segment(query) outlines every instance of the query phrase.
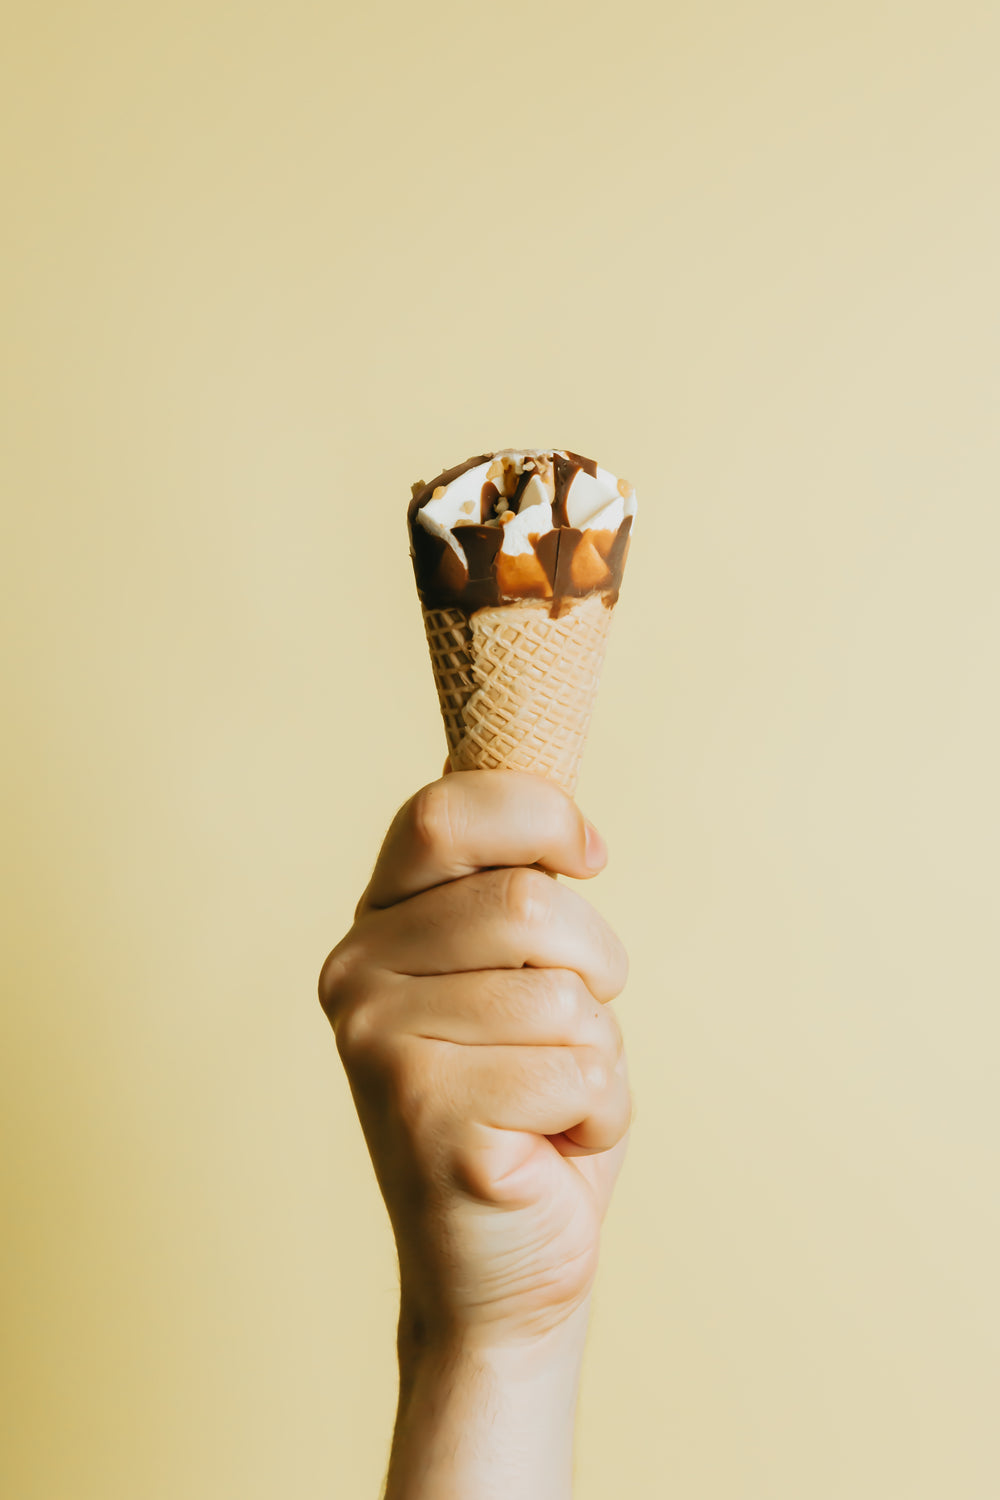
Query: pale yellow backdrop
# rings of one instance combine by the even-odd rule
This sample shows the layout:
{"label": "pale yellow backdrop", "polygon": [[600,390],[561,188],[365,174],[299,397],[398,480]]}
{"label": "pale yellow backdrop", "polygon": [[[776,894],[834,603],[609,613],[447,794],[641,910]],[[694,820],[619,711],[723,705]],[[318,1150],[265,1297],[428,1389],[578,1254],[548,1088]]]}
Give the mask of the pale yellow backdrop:
{"label": "pale yellow backdrop", "polygon": [[2,288],[3,965],[0,1493],[12,1500],[365,1500],[380,1487],[393,1404],[394,1261],[387,1226],[314,986],[321,958],[342,932],[389,815],[440,766],[443,744],[409,570],[402,515],[410,481],[487,446],[569,444],[635,481],[643,508],[579,793],[614,854],[592,895],[628,942],[634,974],[619,1007],[633,1061],[638,1123],[606,1237],[577,1454],[579,1500],[995,1500],[1000,1491],[998,784],[1000,266],[1000,12],[988,3],[443,3],[18,2],[4,12]]}

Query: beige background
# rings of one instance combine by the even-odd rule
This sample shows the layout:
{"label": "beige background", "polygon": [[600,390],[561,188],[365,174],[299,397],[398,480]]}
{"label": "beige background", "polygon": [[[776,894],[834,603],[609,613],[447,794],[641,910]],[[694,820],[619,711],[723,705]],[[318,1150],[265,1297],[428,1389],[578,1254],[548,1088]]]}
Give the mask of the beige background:
{"label": "beige background", "polygon": [[2,621],[7,673],[0,757],[5,822],[0,1293],[5,1301],[0,1492],[14,1500],[235,1500],[377,1495],[392,1413],[395,1270],[387,1226],[314,988],[396,804],[438,770],[443,747],[401,519],[410,481],[491,444],[570,444],[637,482],[643,508],[579,794],[613,849],[593,896],[630,946],[634,976],[619,1006],[633,1058],[638,1127],[607,1234],[582,1404],[578,1497],[648,1500],[996,1500],[998,1449],[998,645],[1000,13],[988,3],[479,4],[50,3],[8,6],[3,47]]}

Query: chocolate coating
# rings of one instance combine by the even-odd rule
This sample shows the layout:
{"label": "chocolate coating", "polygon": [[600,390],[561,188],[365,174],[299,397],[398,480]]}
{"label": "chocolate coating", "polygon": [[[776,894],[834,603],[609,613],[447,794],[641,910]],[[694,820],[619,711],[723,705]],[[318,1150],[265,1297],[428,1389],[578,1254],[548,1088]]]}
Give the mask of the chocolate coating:
{"label": "chocolate coating", "polygon": [[[465,568],[449,543],[427,531],[417,520],[417,512],[430,500],[439,486],[446,486],[473,467],[490,462],[494,454],[482,454],[441,473],[432,482],[414,484],[408,513],[411,553],[419,596],[427,608],[453,607],[471,611],[519,598],[551,599],[551,615],[561,615],[570,600],[600,591],[608,608],[617,601],[628,549],[633,516],[627,515],[617,529],[580,531],[568,524],[567,498],[574,476],[582,470],[596,479],[597,463],[568,450],[553,451],[553,529],[529,537],[539,566],[530,563],[530,557],[511,558],[501,552],[503,527],[485,524],[502,492],[491,480],[483,484],[480,500],[480,524],[456,525],[452,534],[464,554]],[[535,466],[526,466],[507,505],[515,514]],[[505,587],[501,588],[498,569],[502,569]]]}

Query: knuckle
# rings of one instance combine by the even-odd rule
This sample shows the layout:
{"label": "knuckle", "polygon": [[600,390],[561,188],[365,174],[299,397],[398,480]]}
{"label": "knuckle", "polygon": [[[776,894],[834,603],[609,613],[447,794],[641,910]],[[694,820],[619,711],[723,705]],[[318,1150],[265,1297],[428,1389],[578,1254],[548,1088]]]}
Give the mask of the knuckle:
{"label": "knuckle", "polygon": [[528,867],[515,867],[506,872],[503,884],[503,903],[507,917],[519,927],[533,927],[543,924],[550,910],[551,894],[551,880],[543,873]]}
{"label": "knuckle", "polygon": [[614,995],[620,994],[627,983],[629,968],[628,956],[623,944],[616,934],[608,925],[604,924],[604,939],[603,944],[607,970],[612,983],[612,990]]}
{"label": "knuckle", "polygon": [[571,1033],[592,1023],[597,1006],[579,975],[569,969],[544,970],[548,994],[548,1007],[553,1023]]}
{"label": "knuckle", "polygon": [[577,1063],[581,1081],[586,1092],[592,1097],[599,1096],[607,1090],[612,1074],[607,1061],[598,1050],[591,1048],[580,1048],[577,1054]]}
{"label": "knuckle", "polygon": [[632,1125],[634,1112],[631,1092],[626,1081],[619,1079],[614,1093],[612,1106],[609,1111],[609,1117],[615,1138],[620,1141],[627,1133]]}
{"label": "knuckle", "polygon": [[454,847],[456,836],[456,800],[451,787],[445,779],[429,784],[416,793],[409,803],[408,818],[415,843],[426,853],[437,854],[449,851]]}
{"label": "knuckle", "polygon": [[624,1048],[622,1034],[616,1019],[605,1006],[601,1006],[599,1016],[587,1039],[612,1073],[616,1070],[623,1055]]}
{"label": "knuckle", "polygon": [[329,1019],[333,1022],[347,1000],[353,977],[353,965],[349,952],[342,942],[327,957],[321,969],[318,982],[318,996],[321,1007]]}

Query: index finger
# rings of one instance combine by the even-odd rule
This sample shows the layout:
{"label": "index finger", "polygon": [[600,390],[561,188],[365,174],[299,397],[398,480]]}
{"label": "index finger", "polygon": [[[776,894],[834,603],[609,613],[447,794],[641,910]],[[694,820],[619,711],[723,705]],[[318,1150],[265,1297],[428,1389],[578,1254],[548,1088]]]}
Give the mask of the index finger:
{"label": "index finger", "polygon": [[603,840],[564,791],[544,778],[524,772],[491,770],[455,772],[421,789],[400,809],[388,831],[359,910],[388,907],[415,894],[482,869],[505,866],[532,865],[583,880],[603,869],[607,856]]}

